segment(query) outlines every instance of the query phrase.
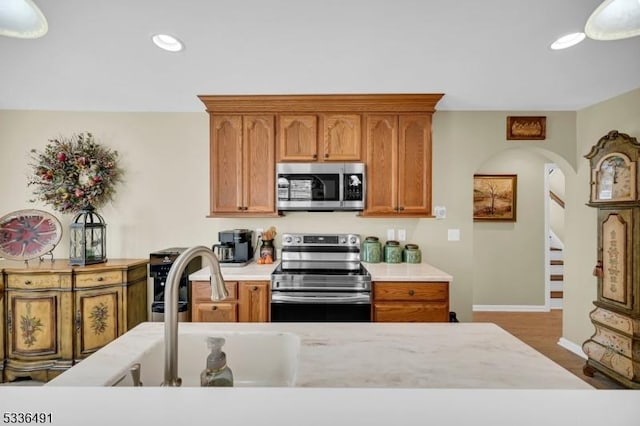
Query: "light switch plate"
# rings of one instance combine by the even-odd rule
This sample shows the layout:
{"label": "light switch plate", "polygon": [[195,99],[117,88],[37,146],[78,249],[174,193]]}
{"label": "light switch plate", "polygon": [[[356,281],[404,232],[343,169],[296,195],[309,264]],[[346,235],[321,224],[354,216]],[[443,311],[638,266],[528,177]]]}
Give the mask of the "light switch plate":
{"label": "light switch plate", "polygon": [[395,240],[395,233],[394,229],[388,229],[387,232],[387,240]]}
{"label": "light switch plate", "polygon": [[458,229],[448,229],[448,241],[460,241],[460,230]]}
{"label": "light switch plate", "polygon": [[398,229],[397,231],[398,239],[401,243],[402,242],[406,241],[406,230],[404,229]]}

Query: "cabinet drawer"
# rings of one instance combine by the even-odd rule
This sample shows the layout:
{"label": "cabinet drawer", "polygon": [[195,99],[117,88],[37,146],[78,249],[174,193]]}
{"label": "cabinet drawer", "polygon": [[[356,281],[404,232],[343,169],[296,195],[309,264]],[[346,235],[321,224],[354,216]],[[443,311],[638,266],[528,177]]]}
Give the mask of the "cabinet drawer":
{"label": "cabinet drawer", "polygon": [[[209,281],[193,281],[192,284],[192,299],[194,302],[199,301],[211,302],[211,289]],[[229,295],[229,299],[237,299],[238,295],[237,289],[238,283],[234,281],[228,281],[224,283]]]}
{"label": "cabinet drawer", "polygon": [[448,283],[436,282],[378,282],[374,284],[374,300],[405,301],[448,301]]}
{"label": "cabinet drawer", "polygon": [[379,303],[374,303],[373,312],[373,318],[374,322],[449,322],[448,303],[444,302],[411,303],[407,302],[381,302]]}
{"label": "cabinet drawer", "polygon": [[192,316],[192,322],[238,322],[238,304],[235,302],[218,302],[216,303],[199,303],[194,305]]}
{"label": "cabinet drawer", "polygon": [[75,279],[75,288],[82,288],[118,284],[123,283],[123,275],[121,270],[114,270],[112,271],[108,271],[85,273],[81,272],[76,274]]}
{"label": "cabinet drawer", "polygon": [[20,289],[47,289],[71,287],[71,274],[9,274],[7,277],[7,288]]}

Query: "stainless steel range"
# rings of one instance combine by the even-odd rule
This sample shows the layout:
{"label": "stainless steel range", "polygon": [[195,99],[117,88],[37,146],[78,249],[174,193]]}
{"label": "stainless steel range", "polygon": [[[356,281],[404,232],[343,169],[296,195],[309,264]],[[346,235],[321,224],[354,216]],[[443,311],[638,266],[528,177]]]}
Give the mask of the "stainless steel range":
{"label": "stainless steel range", "polygon": [[360,263],[360,237],[355,234],[284,234],[282,238],[282,247],[281,262],[271,275],[271,322],[318,322],[322,321],[335,322],[360,322],[371,321],[371,275]]}

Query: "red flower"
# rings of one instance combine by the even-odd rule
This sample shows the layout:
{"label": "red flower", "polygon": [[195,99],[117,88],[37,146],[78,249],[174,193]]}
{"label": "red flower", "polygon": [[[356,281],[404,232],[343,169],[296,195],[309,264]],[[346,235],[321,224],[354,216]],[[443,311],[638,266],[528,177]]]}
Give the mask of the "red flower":
{"label": "red flower", "polygon": [[57,157],[58,161],[62,162],[66,161],[67,157],[65,153],[63,152],[59,152],[57,155]]}

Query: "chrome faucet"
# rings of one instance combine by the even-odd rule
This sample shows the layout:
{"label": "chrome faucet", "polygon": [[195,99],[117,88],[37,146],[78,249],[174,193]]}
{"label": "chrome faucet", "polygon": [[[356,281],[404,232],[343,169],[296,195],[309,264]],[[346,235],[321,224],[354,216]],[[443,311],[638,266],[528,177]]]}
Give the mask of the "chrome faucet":
{"label": "chrome faucet", "polygon": [[161,386],[180,386],[182,381],[178,376],[178,315],[179,285],[182,275],[188,263],[194,258],[200,256],[208,263],[211,271],[211,300],[220,300],[228,297],[228,293],[224,284],[217,257],[211,249],[203,246],[196,246],[187,249],[177,257],[169,271],[165,286],[165,314],[164,318],[165,362],[164,381]]}

